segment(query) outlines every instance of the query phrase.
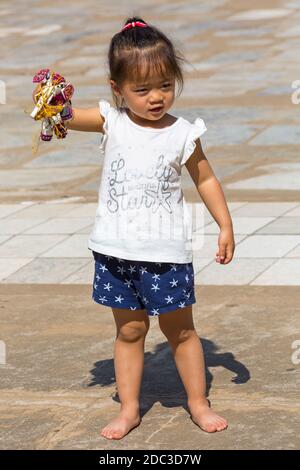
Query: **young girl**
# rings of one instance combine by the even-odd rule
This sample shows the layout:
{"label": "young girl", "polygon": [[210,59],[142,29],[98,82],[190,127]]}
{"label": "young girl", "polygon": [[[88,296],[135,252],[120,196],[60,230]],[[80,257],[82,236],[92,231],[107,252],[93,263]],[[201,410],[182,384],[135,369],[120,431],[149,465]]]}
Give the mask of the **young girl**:
{"label": "young girl", "polygon": [[195,302],[190,223],[181,187],[181,167],[186,166],[198,190],[199,194],[220,228],[216,261],[225,265],[231,261],[235,247],[232,223],[222,189],[203,152],[199,138],[206,129],[203,119],[197,118],[193,124],[181,117],[177,118],[168,113],[175,101],[175,82],[183,86],[183,75],[180,63],[183,59],[176,54],[170,40],[160,31],[140,18],[134,17],[128,19],[111,40],[108,54],[110,82],[116,107],[111,106],[106,100],[100,100],[99,107],[88,109],[73,108],[73,119],[66,125],[73,130],[102,132],[100,149],[104,156],[102,176],[99,192],[99,200],[94,227],[88,242],[88,248],[92,250],[95,262],[95,271],[92,297],[95,302],[111,307],[116,325],[114,360],[118,394],[121,404],[120,414],[100,432],[107,439],[120,439],[140,423],[139,398],[144,359],[144,344],[149,325],[149,316],[157,316],[161,330],[168,340],[187,395],[187,403],[193,422],[206,432],[222,431],[227,427],[227,421],[212,410],[206,396],[205,367],[202,347],[193,323],[192,306]]}

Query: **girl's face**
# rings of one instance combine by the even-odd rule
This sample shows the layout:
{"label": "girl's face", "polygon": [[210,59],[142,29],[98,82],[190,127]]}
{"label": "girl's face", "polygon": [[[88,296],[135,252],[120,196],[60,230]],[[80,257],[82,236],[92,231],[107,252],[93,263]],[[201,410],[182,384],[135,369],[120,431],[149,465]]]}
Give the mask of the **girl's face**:
{"label": "girl's face", "polygon": [[175,98],[175,80],[171,77],[165,78],[160,77],[147,80],[147,83],[136,83],[127,81],[119,88],[112,79],[110,82],[114,93],[119,96],[124,98],[125,103],[137,121],[141,123],[148,121],[158,121],[163,118],[163,117],[171,107]]}

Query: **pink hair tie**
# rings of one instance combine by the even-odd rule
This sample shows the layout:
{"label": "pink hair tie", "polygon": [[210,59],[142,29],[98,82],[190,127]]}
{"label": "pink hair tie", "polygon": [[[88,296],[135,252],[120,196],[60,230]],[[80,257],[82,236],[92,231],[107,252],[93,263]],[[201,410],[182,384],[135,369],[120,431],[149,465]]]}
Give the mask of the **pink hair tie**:
{"label": "pink hair tie", "polygon": [[139,21],[134,21],[136,22],[131,22],[126,24],[121,30],[121,31],[135,27],[136,26],[145,27],[149,26],[145,23],[143,23]]}

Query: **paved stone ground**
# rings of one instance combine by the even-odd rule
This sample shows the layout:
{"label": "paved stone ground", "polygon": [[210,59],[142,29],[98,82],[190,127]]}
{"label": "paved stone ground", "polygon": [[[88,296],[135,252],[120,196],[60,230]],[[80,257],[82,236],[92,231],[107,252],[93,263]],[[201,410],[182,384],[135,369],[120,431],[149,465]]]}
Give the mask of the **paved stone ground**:
{"label": "paved stone ground", "polygon": [[[299,234],[300,202],[228,202],[234,226],[236,248],[234,260],[228,265],[220,265],[214,260],[218,242],[219,227],[202,202],[192,209],[195,216],[193,237],[194,241],[194,261],[195,283],[202,285],[299,285],[300,271],[300,238]],[[4,283],[28,283],[89,284],[93,283],[94,260],[91,252],[87,246],[88,238],[93,226],[97,203],[65,203],[59,201],[47,203],[36,202],[0,205],[0,280]]]}
{"label": "paved stone ground", "polygon": [[[121,1],[93,0],[47,4],[44,0],[30,0],[24,3],[1,1],[0,37],[5,45],[1,50],[0,117],[0,298],[1,320],[0,347],[0,409],[1,415],[0,448],[37,449],[266,449],[299,448],[299,365],[295,359],[294,341],[299,340],[300,209],[299,110],[293,82],[299,80],[300,0],[255,0],[243,3],[226,0],[130,2],[130,7]],[[229,419],[229,428],[226,432],[209,435],[196,428],[185,409],[185,395],[168,346],[154,318],[146,343],[144,379],[141,400],[144,415],[142,424],[121,441],[111,442],[99,437],[99,429],[118,411],[113,366],[114,327],[110,309],[94,303],[91,298],[93,263],[86,243],[94,219],[102,161],[97,149],[101,138],[95,134],[70,132],[66,140],[42,144],[36,155],[31,152],[32,133],[40,128],[23,111],[31,108],[32,76],[39,68],[48,66],[61,73],[75,85],[74,107],[94,106],[101,99],[112,101],[106,78],[106,54],[110,38],[126,17],[136,13],[165,30],[188,60],[184,90],[172,112],[193,121],[198,116],[204,118],[208,131],[201,139],[208,158],[222,184],[234,222],[236,251],[233,261],[226,267],[214,262],[218,233],[216,224],[204,207],[202,218],[194,221],[194,240],[204,239],[204,243],[194,253],[194,261],[197,303],[193,307],[196,327],[205,348],[210,399],[216,409]],[[183,189],[187,201],[202,204],[188,172],[183,171]]]}
{"label": "paved stone ground", "polygon": [[1,417],[0,448],[35,449],[287,449],[299,448],[299,366],[292,364],[292,342],[299,337],[300,292],[298,287],[246,286],[196,286],[196,303],[194,309],[195,325],[205,350],[209,396],[215,409],[226,416],[230,427],[224,432],[211,435],[203,432],[192,423],[185,408],[186,396],[166,339],[160,331],[156,317],[151,317],[151,324],[145,347],[145,364],[141,400],[143,417],[141,425],[121,441],[111,442],[99,436],[99,431],[118,411],[112,354],[115,329],[110,309],[93,303],[90,286],[58,285],[0,285],[1,333],[7,340],[7,364],[1,368],[0,413]]}

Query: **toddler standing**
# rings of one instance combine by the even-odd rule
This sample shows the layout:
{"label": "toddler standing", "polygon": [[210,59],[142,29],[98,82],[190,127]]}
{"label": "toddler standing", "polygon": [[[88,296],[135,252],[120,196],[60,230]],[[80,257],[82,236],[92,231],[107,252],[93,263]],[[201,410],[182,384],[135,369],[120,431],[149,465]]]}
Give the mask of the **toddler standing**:
{"label": "toddler standing", "polygon": [[206,129],[203,119],[197,118],[193,124],[181,117],[176,117],[168,113],[175,100],[175,84],[183,85],[183,75],[180,62],[182,58],[176,52],[172,43],[160,30],[137,17],[127,19],[122,28],[111,39],[108,55],[110,81],[115,107],[101,99],[98,107],[87,109],[73,108],[73,119],[67,123],[68,129],[101,132],[102,138],[100,149],[103,155],[103,166],[95,224],[88,240],[88,248],[92,250],[95,263],[95,270],[92,296],[95,302],[111,308],[116,325],[116,338],[114,348],[114,362],[118,394],[121,404],[120,414],[101,430],[101,435],[109,439],[121,439],[132,429],[140,424],[139,396],[143,370],[145,337],[149,328],[149,316],[157,316],[161,330],[167,339],[174,355],[174,359],[187,394],[187,403],[193,422],[206,432],[222,431],[227,427],[227,421],[212,410],[206,396],[205,366],[202,346],[193,324],[192,306],[195,302],[191,230],[189,216],[181,187],[181,169],[185,165],[195,184],[200,196],[220,228],[216,261],[225,265],[231,261],[235,247],[232,222],[221,186],[203,152],[200,137]]}

